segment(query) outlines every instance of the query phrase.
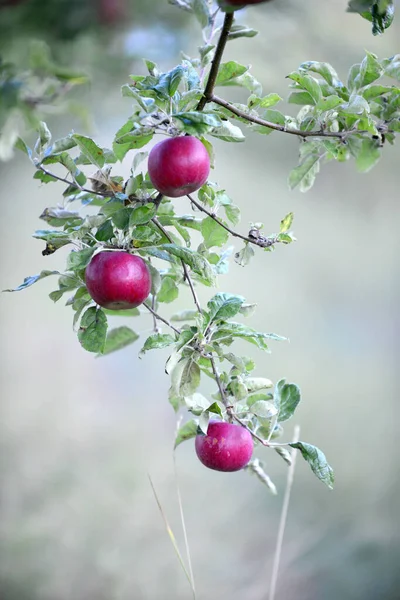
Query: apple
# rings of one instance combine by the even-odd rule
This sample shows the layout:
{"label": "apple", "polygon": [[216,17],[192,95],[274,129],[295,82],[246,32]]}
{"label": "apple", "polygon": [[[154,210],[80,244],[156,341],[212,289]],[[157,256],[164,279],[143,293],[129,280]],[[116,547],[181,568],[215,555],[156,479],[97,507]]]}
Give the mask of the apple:
{"label": "apple", "polygon": [[202,464],[209,468],[214,470],[228,472],[237,471],[245,467],[250,461],[253,451],[254,446],[252,437],[249,431],[240,425],[213,420],[208,423],[207,435],[197,435],[195,441],[195,447],[197,456]]}
{"label": "apple", "polygon": [[219,0],[218,2],[221,8],[224,9],[232,7],[236,7],[239,9],[249,5],[253,5],[262,3],[270,1],[271,0]]}
{"label": "apple", "polygon": [[134,308],[140,305],[149,295],[152,283],[149,269],[143,259],[124,251],[102,251],[95,254],[86,268],[85,276],[86,284],[89,294],[97,304],[110,310],[118,310]]}
{"label": "apple", "polygon": [[122,21],[126,15],[125,8],[125,0],[100,0],[98,9],[99,19],[102,24],[107,25],[114,25],[114,24]]}
{"label": "apple", "polygon": [[148,162],[148,170],[150,179],[155,188],[163,195],[174,198],[183,196],[199,189],[207,180],[210,169],[210,161],[208,153],[203,143],[197,138],[193,136],[179,136],[164,140],[155,145],[150,152]]}

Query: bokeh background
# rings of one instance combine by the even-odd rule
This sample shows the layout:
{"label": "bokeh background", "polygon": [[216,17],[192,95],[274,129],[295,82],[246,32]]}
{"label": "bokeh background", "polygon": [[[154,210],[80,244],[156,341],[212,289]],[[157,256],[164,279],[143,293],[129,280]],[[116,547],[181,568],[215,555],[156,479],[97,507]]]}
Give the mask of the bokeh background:
{"label": "bokeh background", "polygon": [[[299,456],[284,543],[276,600],[399,600],[400,550],[396,372],[399,293],[398,251],[400,146],[383,148],[383,160],[367,175],[356,174],[353,163],[326,165],[310,193],[289,192],[285,178],[297,161],[298,143],[289,136],[274,134],[269,137],[249,135],[245,144],[216,143],[217,161],[213,177],[242,209],[242,231],[253,221],[264,221],[268,233],[276,230],[280,220],[289,210],[295,213],[294,230],[299,242],[270,254],[258,252],[247,269],[232,263],[230,274],[219,278],[219,289],[243,294],[259,308],[248,324],[290,337],[290,343],[273,344],[271,356],[254,351],[259,373],[274,380],[284,376],[302,386],[303,400],[294,421],[301,426],[301,438],[322,447],[336,471],[336,486],[333,492],[322,486]],[[139,344],[100,360],[82,350],[71,328],[71,309],[47,299],[55,284],[48,278],[25,292],[1,296],[0,598],[7,600],[183,600],[192,596],[166,532],[147,478],[150,474],[178,541],[183,547],[172,452],[176,418],[167,401],[168,378],[162,374],[166,353],[153,352],[138,360]],[[31,37],[47,39],[60,61],[88,72],[93,82],[77,98],[93,111],[93,133],[101,145],[110,145],[114,132],[130,116],[130,100],[120,98],[119,89],[131,72],[144,72],[142,55],[169,69],[178,61],[180,49],[193,56],[201,42],[196,21],[162,0],[106,2],[28,0],[26,4],[0,9],[0,51],[23,64]],[[199,599],[261,600],[267,598],[287,466],[275,454],[259,451],[280,491],[276,498],[247,473],[221,474],[207,470],[197,461],[191,441],[177,450],[177,466]],[[346,0],[288,0],[242,11],[237,18],[261,31],[258,37],[229,43],[226,57],[252,66],[266,93],[274,91],[287,97],[286,75],[306,59],[331,62],[343,77],[367,49],[383,57],[399,53],[400,19],[381,37],[373,39],[368,22],[345,12]],[[42,245],[30,235],[44,224],[37,218],[45,207],[57,204],[63,185],[39,185],[26,158],[18,155],[0,166],[1,196],[1,289],[17,286],[26,277],[43,269],[63,269],[63,250],[43,259]],[[56,137],[82,127],[75,114],[48,118]],[[145,334],[152,328],[151,318],[145,315],[131,325]],[[190,296],[183,293],[177,308],[190,307]],[[228,87],[224,96],[241,99],[241,92]],[[212,292],[207,289],[200,297],[204,302]],[[213,391],[206,381],[202,392]]]}

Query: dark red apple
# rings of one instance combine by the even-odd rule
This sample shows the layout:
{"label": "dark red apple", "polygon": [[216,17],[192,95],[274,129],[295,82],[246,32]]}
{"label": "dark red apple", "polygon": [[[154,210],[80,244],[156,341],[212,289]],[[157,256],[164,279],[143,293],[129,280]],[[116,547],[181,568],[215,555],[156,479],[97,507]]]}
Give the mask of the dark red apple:
{"label": "dark red apple", "polygon": [[122,21],[126,17],[126,13],[125,0],[99,0],[99,5],[98,9],[99,19],[102,24],[107,25],[113,25]]}
{"label": "dark red apple", "polygon": [[117,310],[133,308],[139,306],[149,295],[152,283],[149,269],[143,259],[124,251],[101,251],[93,257],[86,269],[85,276],[87,289],[90,295],[96,303],[105,308],[112,310]]}
{"label": "dark red apple", "polygon": [[207,180],[210,169],[210,161],[208,153],[204,145],[198,138],[191,136],[178,136],[180,137],[169,138],[155,145],[149,153],[148,170],[151,182],[160,193],[169,197],[180,197],[198,190]]}
{"label": "dark red apple", "polygon": [[253,5],[270,1],[271,0],[218,0],[219,5],[222,9],[231,7],[235,7],[242,8],[248,5]]}
{"label": "dark red apple", "polygon": [[254,444],[250,432],[243,427],[235,424],[217,421],[210,421],[207,431],[207,435],[197,435],[195,441],[195,447],[197,455],[202,464],[211,469],[226,472],[238,471],[248,464],[252,456]]}

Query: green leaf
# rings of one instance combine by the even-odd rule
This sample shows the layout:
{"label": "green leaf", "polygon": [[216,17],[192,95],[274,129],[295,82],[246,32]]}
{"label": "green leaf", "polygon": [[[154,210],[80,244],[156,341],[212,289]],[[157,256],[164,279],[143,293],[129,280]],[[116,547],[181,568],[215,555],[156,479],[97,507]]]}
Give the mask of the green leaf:
{"label": "green leaf", "polygon": [[331,489],[333,489],[334,481],[334,475],[333,470],[329,464],[323,452],[315,446],[300,441],[300,442],[291,443],[288,445],[299,450],[303,457],[308,463],[316,476]]}
{"label": "green leaf", "polygon": [[242,296],[235,295],[227,293],[218,293],[211,298],[207,304],[209,311],[209,323],[221,320],[226,320],[231,318],[239,312],[245,300]]}
{"label": "green leaf", "polygon": [[[215,277],[210,264],[202,255],[188,248],[184,248],[173,244],[163,244],[156,247],[160,251],[165,251],[172,255],[177,257],[184,261],[193,271],[202,277],[207,285],[213,285]],[[147,247],[145,251],[149,251]]]}
{"label": "green leaf", "polygon": [[356,158],[356,165],[357,169],[361,172],[367,172],[374,167],[381,157],[381,150],[377,141],[373,139],[363,139],[357,151]]}
{"label": "green leaf", "polygon": [[180,394],[183,396],[189,396],[194,393],[197,389],[200,383],[201,373],[199,366],[191,357],[186,363],[182,372],[179,388]]}
{"label": "green leaf", "polygon": [[304,154],[298,167],[294,168],[291,172],[288,180],[290,189],[293,189],[299,185],[300,185],[300,191],[304,192],[309,190],[312,186],[319,171],[321,154],[317,146],[312,145],[308,142],[304,142],[303,147],[310,144],[310,152]]}
{"label": "green leaf", "polygon": [[107,330],[107,318],[105,314],[102,310],[95,307],[91,307],[86,310],[81,319],[78,334],[78,338],[83,348],[90,352],[103,353],[105,347]]}
{"label": "green leaf", "polygon": [[207,248],[210,248],[215,246],[220,247],[224,245],[229,238],[229,233],[215,220],[211,217],[207,216],[202,222],[201,227],[201,231],[204,239],[204,243]]}
{"label": "green leaf", "polygon": [[156,333],[158,334],[153,334],[148,337],[145,342],[141,350],[140,351],[139,356],[143,355],[148,351],[154,349],[161,349],[170,346],[176,342],[175,338],[171,335],[167,334],[162,334]]}
{"label": "green leaf", "polygon": [[129,226],[144,224],[148,223],[155,215],[157,210],[156,205],[152,203],[142,206],[135,207],[130,214],[129,221]]}
{"label": "green leaf", "polygon": [[317,73],[331,86],[335,88],[342,88],[343,86],[342,82],[339,80],[337,72],[333,69],[331,65],[328,63],[313,61],[308,61],[300,64],[300,70],[305,70]]}
{"label": "green leaf", "polygon": [[46,123],[40,120],[38,128],[39,137],[35,146],[35,151],[40,154],[47,148],[51,140],[51,134],[48,128]]}
{"label": "green leaf", "polygon": [[326,112],[335,108],[341,104],[343,103],[343,99],[341,98],[337,95],[329,95],[329,96],[321,98],[321,100],[317,103],[316,108],[317,110],[322,112]]}
{"label": "green leaf", "polygon": [[161,287],[157,295],[157,300],[162,303],[169,303],[175,301],[179,294],[179,289],[173,278],[167,276],[162,279]]}
{"label": "green leaf", "polygon": [[251,259],[254,255],[255,253],[254,249],[250,243],[246,242],[245,243],[244,247],[240,251],[235,254],[234,259],[239,265],[243,267],[248,265]]}
{"label": "green leaf", "polygon": [[229,32],[228,37],[228,41],[244,37],[250,38],[255,37],[259,32],[244,25],[233,24]]}
{"label": "green leaf", "polygon": [[218,74],[216,81],[216,86],[221,85],[221,86],[226,85],[238,77],[242,75],[248,71],[249,68],[234,61],[229,61],[221,64],[219,69]]}
{"label": "green leaf", "polygon": [[250,408],[250,411],[257,416],[263,419],[269,419],[276,415],[278,411],[274,405],[273,402],[269,401],[260,400],[253,403]]}
{"label": "green leaf", "polygon": [[29,276],[25,278],[22,284],[17,287],[13,289],[8,289],[2,291],[4,292],[11,292],[20,291],[29,287],[38,281],[51,275],[57,275],[61,274],[57,271],[42,270],[40,274],[32,276]]}
{"label": "green leaf", "polygon": [[276,93],[271,93],[261,98],[253,94],[250,95],[247,103],[249,108],[263,108],[267,109],[273,107],[283,99]]}
{"label": "green leaf", "polygon": [[121,349],[131,344],[136,341],[139,337],[139,335],[129,328],[130,327],[122,326],[109,331],[107,336],[103,352],[100,356],[108,354]]}
{"label": "green leaf", "polygon": [[98,167],[98,169],[102,169],[105,163],[104,151],[89,137],[77,134],[73,134],[72,137],[75,142],[76,142],[82,153],[90,162],[92,164]]}
{"label": "green leaf", "polygon": [[286,215],[281,221],[280,226],[280,232],[283,233],[287,232],[291,227],[293,220],[294,216],[292,212]]}
{"label": "green leaf", "polygon": [[366,56],[362,61],[360,67],[360,71],[359,75],[360,81],[359,86],[363,87],[370,84],[376,80],[380,78],[383,73],[383,69],[381,65],[377,59],[377,56],[371,53],[366,52]]}
{"label": "green leaf", "polygon": [[317,104],[322,98],[322,93],[321,88],[317,80],[313,77],[309,75],[296,72],[294,72],[286,76],[296,82],[297,86],[302,89],[306,91],[310,95],[313,104]]}
{"label": "green leaf", "polygon": [[95,247],[91,247],[83,250],[77,251],[73,251],[68,255],[67,260],[67,271],[78,271],[84,269],[89,263],[96,249]]}
{"label": "green leaf", "polygon": [[272,381],[266,378],[262,377],[247,377],[245,381],[246,386],[249,393],[256,392],[263,389],[268,389],[273,386]]}
{"label": "green leaf", "polygon": [[184,321],[195,320],[198,315],[199,314],[197,310],[187,310],[180,312],[173,315],[172,316],[170,320],[173,322],[180,322]]}
{"label": "green leaf", "polygon": [[218,128],[223,124],[218,114],[190,111],[188,112],[176,113],[172,116],[181,122],[183,130],[188,134],[200,136],[208,132],[214,128]]}
{"label": "green leaf", "polygon": [[190,439],[196,437],[198,428],[197,421],[191,420],[181,426],[178,430],[175,438],[174,449],[176,449],[181,443]]}
{"label": "green leaf", "polygon": [[228,120],[223,120],[225,121],[221,121],[221,125],[216,128],[211,129],[208,133],[212,136],[217,138],[223,141],[230,142],[242,142],[245,140],[245,136],[240,128],[232,123]]}
{"label": "green leaf", "polygon": [[282,422],[290,419],[293,415],[301,399],[301,393],[299,387],[293,383],[287,384],[284,379],[276,383],[274,394],[274,402],[279,411],[278,422]]}
{"label": "green leaf", "polygon": [[210,23],[211,19],[210,9],[207,0],[191,0],[191,6],[195,16],[203,29],[207,27]]}

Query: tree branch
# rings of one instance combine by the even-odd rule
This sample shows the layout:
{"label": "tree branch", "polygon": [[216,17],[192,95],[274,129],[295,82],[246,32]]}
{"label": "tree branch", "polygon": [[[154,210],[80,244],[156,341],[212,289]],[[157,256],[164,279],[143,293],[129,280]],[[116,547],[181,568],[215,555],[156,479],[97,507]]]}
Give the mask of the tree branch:
{"label": "tree branch", "polygon": [[[181,258],[181,262],[184,273],[184,278],[187,282],[190,288],[193,298],[195,304],[200,314],[203,313],[191,278],[189,272],[188,268],[185,262]],[[170,243],[174,243],[167,230],[161,225],[156,217],[153,217],[151,220],[158,228],[164,235]]]}
{"label": "tree branch", "polygon": [[143,306],[152,314],[154,318],[162,322],[172,329],[173,330],[179,335],[181,332],[181,330],[177,328],[173,325],[166,319],[157,313],[150,305],[145,302],[143,302]]}
{"label": "tree branch", "polygon": [[230,13],[226,13],[223,25],[212,62],[206,86],[204,93],[197,106],[197,111],[202,111],[207,103],[211,101],[219,69],[223,54],[228,38],[229,33],[234,19],[234,12]]}
{"label": "tree branch", "polygon": [[223,223],[216,215],[209,211],[198,202],[188,193],[187,196],[196,208],[210,217],[223,228],[234,237],[238,238],[255,245],[264,248],[269,247],[275,244],[280,242],[277,236],[269,238],[264,236],[254,237],[256,236],[245,236],[233,230],[228,226]]}
{"label": "tree branch", "polygon": [[114,193],[104,193],[96,191],[86,188],[82,187],[76,183],[68,180],[67,178],[61,177],[51,172],[44,168],[41,164],[37,164],[36,167],[47,175],[59,181],[66,183],[68,186],[73,187],[81,191],[95,195],[105,197],[112,197]]}
{"label": "tree branch", "polygon": [[269,442],[265,441],[259,436],[243,421],[236,415],[231,404],[228,399],[216,367],[215,360],[212,354],[206,356],[210,360],[214,376],[216,380],[221,398],[221,400],[225,407],[228,415],[237,422],[243,427],[256,439],[263,445],[268,447],[270,446]]}
{"label": "tree branch", "polygon": [[253,123],[278,131],[304,138],[316,137],[329,138],[336,138],[343,141],[349,136],[355,134],[360,134],[365,135],[370,133],[368,131],[352,130],[339,132],[321,131],[304,131],[297,129],[290,129],[283,125],[278,124],[267,121],[259,117],[253,116],[237,108],[229,102],[213,94],[207,101],[209,102],[213,102],[225,108],[238,117]]}

